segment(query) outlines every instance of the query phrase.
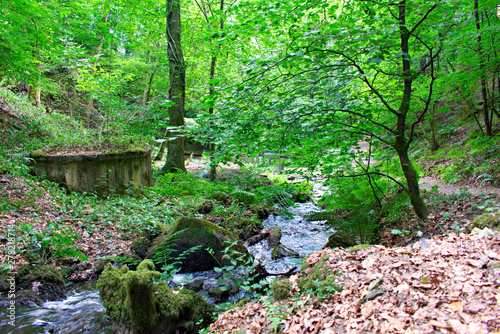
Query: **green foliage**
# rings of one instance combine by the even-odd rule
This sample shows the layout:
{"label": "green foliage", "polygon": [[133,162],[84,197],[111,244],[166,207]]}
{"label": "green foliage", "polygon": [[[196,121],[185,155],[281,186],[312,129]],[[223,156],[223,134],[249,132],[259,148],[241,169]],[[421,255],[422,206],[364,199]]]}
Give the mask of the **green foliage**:
{"label": "green foliage", "polygon": [[327,210],[320,212],[312,212],[305,215],[306,219],[316,221],[325,220],[327,224],[337,230],[343,231],[349,236],[360,243],[373,243],[377,240],[376,230],[378,226],[379,215],[379,208],[377,208],[375,199],[366,188],[366,181],[360,178],[352,178],[348,179],[340,179],[336,181],[330,192],[325,194],[319,204],[327,204]]}
{"label": "green foliage", "polygon": [[156,252],[154,254],[154,262],[156,263],[163,264],[161,268],[162,272],[160,279],[166,281],[171,281],[174,275],[181,271],[182,267],[182,261],[190,254],[195,252],[201,248],[201,245],[194,246],[184,251],[180,254],[174,258],[172,254],[176,251],[172,248],[176,245],[175,242],[179,237],[186,229],[175,232],[169,238],[156,248]]}
{"label": "green foliage", "polygon": [[219,287],[223,291],[229,290],[233,286],[239,289],[242,289],[247,292],[261,289],[267,284],[264,282],[257,282],[255,281],[259,274],[255,270],[258,263],[254,262],[254,258],[233,248],[239,243],[236,240],[235,242],[228,244],[224,251],[223,259],[228,259],[230,264],[223,266],[215,256],[214,251],[209,248],[207,250],[217,262],[220,266],[213,269],[217,272],[220,273],[222,277],[216,282],[221,283],[225,283]]}
{"label": "green foliage", "polygon": [[425,171],[429,174],[435,175],[444,181],[451,184],[456,183],[466,178],[474,177],[481,185],[485,183],[494,183],[500,173],[500,139],[497,137],[476,137],[467,140],[461,145],[452,146],[454,144],[445,145],[434,153],[426,157],[426,160],[438,162],[433,164],[429,164],[429,168]]}
{"label": "green foliage", "polygon": [[0,88],[0,97],[19,118],[22,126],[12,125],[7,124],[9,138],[5,141],[11,145],[19,145],[21,139],[25,148],[37,150],[38,154],[57,152],[101,152],[112,151],[117,152],[126,151],[133,147],[149,147],[147,138],[119,133],[112,131],[108,133],[102,129],[91,129],[86,127],[83,122],[57,111],[48,112],[42,107],[37,108],[32,106],[26,98]]}
{"label": "green foliage", "polygon": [[272,288],[273,299],[276,301],[280,301],[286,299],[292,288],[292,284],[290,280],[286,279],[277,279],[273,281]]}
{"label": "green foliage", "polygon": [[47,228],[40,232],[29,224],[21,224],[17,232],[16,242],[23,245],[22,249],[16,248],[17,252],[21,253],[26,260],[31,263],[36,263],[45,264],[54,259],[75,257],[80,260],[88,260],[88,257],[82,253],[74,249],[75,241],[79,237],[70,227],[58,225],[60,223],[50,223]]}
{"label": "green foliage", "polygon": [[308,274],[300,276],[297,282],[298,287],[303,293],[312,294],[316,296],[320,302],[328,298],[333,294],[342,290],[341,286],[335,283],[336,279],[337,273],[325,263],[325,259],[321,259],[316,263],[315,263]]}

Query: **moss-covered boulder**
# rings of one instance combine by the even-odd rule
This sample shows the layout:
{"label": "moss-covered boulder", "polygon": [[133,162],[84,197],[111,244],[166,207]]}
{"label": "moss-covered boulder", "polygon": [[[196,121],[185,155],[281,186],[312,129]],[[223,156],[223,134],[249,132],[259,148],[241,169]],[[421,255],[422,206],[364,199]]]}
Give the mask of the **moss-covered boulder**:
{"label": "moss-covered boulder", "polygon": [[292,289],[292,284],[290,280],[286,279],[278,279],[273,282],[272,289],[273,299],[276,301],[280,301],[285,299],[289,296],[288,295]]}
{"label": "moss-covered boulder", "polygon": [[130,246],[130,250],[135,253],[140,257],[143,259],[146,257],[148,249],[151,245],[152,244],[151,240],[148,239],[143,237],[140,237],[133,240]]}
{"label": "moss-covered boulder", "polygon": [[198,333],[201,320],[210,318],[213,308],[200,296],[190,290],[184,289],[177,292],[172,291],[165,282],[154,283],[154,279],[162,275],[155,270],[152,260],[145,260],[138,266],[137,271],[130,271],[126,265],[119,269],[108,265],[99,279],[97,284],[103,304],[113,323],[113,331],[117,333],[144,334]]}
{"label": "moss-covered boulder", "polygon": [[500,230],[500,210],[496,212],[492,212],[484,213],[481,215],[474,218],[472,222],[471,229],[476,228],[476,227],[482,230],[483,229],[487,227],[491,229]]}
{"label": "moss-covered boulder", "polygon": [[336,283],[336,272],[326,264],[325,259],[322,258],[312,266],[306,269],[297,281],[298,288],[304,293],[311,293],[315,295],[317,299],[321,302],[335,293],[342,290],[342,287]]}
{"label": "moss-covered boulder", "polygon": [[38,265],[36,266],[27,264],[19,267],[16,277],[17,287],[24,291],[30,291],[30,294],[26,296],[26,303],[30,299],[29,301],[39,304],[45,301],[54,301],[66,298],[65,280],[61,272],[52,266],[44,265]]}
{"label": "moss-covered boulder", "polygon": [[[179,256],[184,252],[196,246],[200,246],[196,251],[190,253],[181,259],[181,272],[192,272],[210,270],[217,266],[229,264],[230,259],[224,256],[224,252],[225,248],[232,244],[231,249],[247,256],[251,256],[246,248],[239,240],[237,235],[218,226],[208,221],[200,219],[188,217],[181,217],[175,221],[169,230],[155,239],[147,254],[147,259],[153,259],[156,264],[158,271],[164,263],[172,263],[179,260]],[[213,255],[208,252],[207,248],[213,249]],[[165,251],[168,249],[172,251]]]}
{"label": "moss-covered boulder", "polygon": [[323,248],[323,249],[327,248],[331,248],[333,249],[338,247],[347,248],[351,247],[356,245],[356,241],[349,235],[346,232],[342,231],[337,231],[331,235],[330,236],[328,240],[328,241]]}
{"label": "moss-covered boulder", "polygon": [[15,288],[15,281],[11,280],[15,277],[15,274],[11,273],[7,270],[3,268],[0,268],[0,293],[3,293],[9,291],[13,288]]}
{"label": "moss-covered boulder", "polygon": [[269,233],[268,242],[269,247],[275,247],[279,245],[281,240],[282,235],[282,231],[281,228],[277,227],[273,227],[275,228],[270,229]]}

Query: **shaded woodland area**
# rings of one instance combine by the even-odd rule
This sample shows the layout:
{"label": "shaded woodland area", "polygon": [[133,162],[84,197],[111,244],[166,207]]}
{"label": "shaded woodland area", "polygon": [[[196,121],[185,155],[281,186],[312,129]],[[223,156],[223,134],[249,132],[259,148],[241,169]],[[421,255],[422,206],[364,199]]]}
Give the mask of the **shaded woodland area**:
{"label": "shaded woodland area", "polygon": [[[170,333],[179,330],[221,333],[230,329],[258,332],[424,332],[486,333],[498,327],[498,300],[498,247],[500,167],[500,13],[498,1],[403,0],[399,1],[329,0],[310,1],[214,0],[177,1],[126,0],[46,1],[5,0],[0,2],[0,247],[2,253],[0,283],[5,277],[43,266],[61,284],[98,278],[104,272],[99,288],[116,333],[139,328],[145,333]],[[131,187],[124,191],[75,191],[29,174],[36,158],[80,154],[120,155],[133,151],[152,160],[146,187]],[[282,230],[267,226],[272,218],[317,224],[331,235],[327,244],[316,245],[318,252],[301,256],[302,268],[283,268],[274,283],[266,280],[275,275],[245,257],[247,247],[263,241],[275,254],[298,255],[281,242]],[[189,311],[151,306],[173,297],[178,286],[172,279],[200,251],[222,277],[214,305],[208,306],[200,295],[186,291],[176,305]],[[226,236],[227,247],[188,244],[177,249],[173,241],[183,240],[183,229],[172,231],[185,218]],[[133,296],[133,281],[151,296],[141,315],[112,302],[121,295]],[[228,312],[229,296],[240,292],[251,300],[240,308]],[[23,290],[38,294],[37,278],[16,281]],[[298,218],[290,210],[299,202],[316,205]],[[188,314],[187,319],[169,319],[168,313]],[[466,277],[450,269],[456,265],[471,275]],[[432,294],[446,296],[440,301],[426,301]],[[25,299],[41,304],[44,298],[29,296]],[[444,192],[446,183],[458,192]],[[235,263],[223,262],[231,255]]]}

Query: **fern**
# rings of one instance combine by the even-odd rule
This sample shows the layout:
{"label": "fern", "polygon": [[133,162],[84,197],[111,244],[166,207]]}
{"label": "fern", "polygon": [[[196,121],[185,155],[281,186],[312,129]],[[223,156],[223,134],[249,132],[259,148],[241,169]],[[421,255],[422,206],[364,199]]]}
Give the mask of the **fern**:
{"label": "fern", "polygon": [[231,194],[231,196],[245,203],[250,204],[254,203],[255,201],[256,195],[251,192],[239,189],[235,189]]}
{"label": "fern", "polygon": [[378,225],[374,223],[374,216],[370,217],[370,213],[352,212],[342,212],[338,210],[327,210],[320,212],[311,212],[304,214],[304,217],[310,221],[326,221],[326,224],[337,231],[342,231],[355,240],[362,244],[367,243],[371,243],[375,241],[374,231]]}

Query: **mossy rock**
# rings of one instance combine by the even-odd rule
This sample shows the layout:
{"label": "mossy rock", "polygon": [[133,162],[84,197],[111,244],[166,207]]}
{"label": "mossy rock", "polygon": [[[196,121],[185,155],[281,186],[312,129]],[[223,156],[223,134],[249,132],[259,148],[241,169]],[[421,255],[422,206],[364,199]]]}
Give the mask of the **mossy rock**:
{"label": "mossy rock", "polygon": [[146,257],[148,249],[152,244],[152,241],[148,239],[143,237],[140,237],[133,240],[130,246],[130,250],[136,254],[142,259]]}
{"label": "mossy rock", "polygon": [[200,328],[199,322],[203,319],[209,319],[213,309],[202,297],[187,289],[183,289],[178,292],[173,292],[164,281],[154,284],[154,278],[158,279],[162,275],[154,269],[154,263],[150,260],[144,260],[138,267],[137,271],[129,271],[126,265],[119,269],[108,265],[98,281],[97,285],[105,308],[113,323],[113,332],[119,333],[152,334],[197,333]]}
{"label": "mossy rock", "polygon": [[255,214],[257,215],[259,219],[263,220],[268,218],[271,213],[271,209],[273,209],[265,205],[261,204],[251,204],[250,206],[249,204],[249,209]]}
{"label": "mossy rock", "polygon": [[268,237],[268,243],[270,247],[275,247],[279,245],[281,240],[282,235],[282,231],[281,228],[277,227],[275,227],[271,229]]}
{"label": "mossy rock", "polygon": [[496,212],[483,213],[482,215],[481,215],[474,218],[472,222],[471,229],[471,230],[477,227],[478,228],[482,230],[483,229],[487,227],[491,229],[500,230],[500,210]]}
{"label": "mossy rock", "polygon": [[114,265],[116,262],[113,258],[107,257],[103,257],[101,258],[95,259],[93,266],[93,270],[94,274],[98,276],[99,275],[104,271],[108,264]]}
{"label": "mossy rock", "polygon": [[273,249],[271,253],[271,257],[273,260],[285,257],[292,257],[296,258],[301,257],[299,253],[285,246],[280,244]]}
{"label": "mossy rock", "polygon": [[10,274],[8,270],[1,268],[0,269],[0,293],[3,293],[9,291],[11,287],[15,288],[15,282],[10,279],[15,278],[15,274],[11,273]]}
{"label": "mossy rock", "polygon": [[36,266],[27,264],[19,267],[18,272],[16,276],[17,286],[23,290],[36,290],[38,298],[32,301],[39,304],[42,301],[52,301],[64,299],[66,297],[65,280],[61,272],[52,266],[44,265],[38,265]]}
{"label": "mossy rock", "polygon": [[[181,217],[175,221],[169,230],[155,239],[152,245],[148,251],[147,258],[155,261],[158,271],[165,261],[168,263],[172,263],[185,251],[195,246],[202,246],[196,251],[191,253],[182,259],[181,268],[181,272],[189,272],[204,271],[212,269],[221,263],[223,266],[230,263],[230,259],[224,256],[224,249],[233,243],[232,250],[240,253],[245,257],[251,256],[247,249],[239,240],[237,235],[218,226],[208,221],[200,219],[187,217]],[[165,248],[170,248],[172,251],[167,259],[162,258]],[[177,237],[174,243],[170,239],[174,233]],[[205,249],[209,248],[213,250],[213,256]]]}
{"label": "mossy rock", "polygon": [[279,279],[274,281],[272,287],[273,299],[276,301],[280,301],[285,299],[289,296],[288,295],[292,289],[292,284],[290,280],[286,279]]}
{"label": "mossy rock", "polygon": [[31,305],[36,304],[40,306],[44,303],[44,301],[35,291],[31,290],[22,290],[17,292],[16,291],[15,297],[16,295],[16,304],[21,305]]}
{"label": "mossy rock", "polygon": [[197,208],[198,213],[203,214],[208,214],[212,212],[213,210],[213,202],[207,201],[203,203]]}
{"label": "mossy rock", "polygon": [[323,258],[316,262],[310,270],[309,269],[298,279],[297,284],[300,290],[305,293],[309,292],[315,295],[316,297],[321,302],[335,292],[341,291],[342,287],[335,283],[337,273],[330,267],[326,264]]}
{"label": "mossy rock", "polygon": [[340,247],[344,248],[348,248],[356,245],[356,241],[350,235],[343,231],[337,231],[331,235],[328,239],[328,241],[323,248],[323,249],[328,248],[332,248],[332,249]]}

